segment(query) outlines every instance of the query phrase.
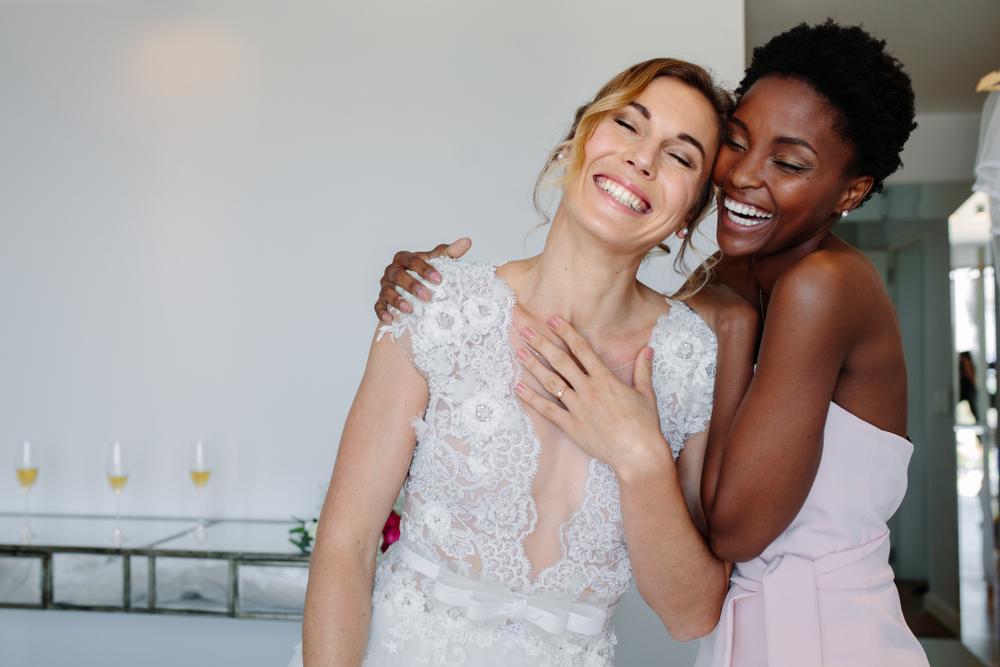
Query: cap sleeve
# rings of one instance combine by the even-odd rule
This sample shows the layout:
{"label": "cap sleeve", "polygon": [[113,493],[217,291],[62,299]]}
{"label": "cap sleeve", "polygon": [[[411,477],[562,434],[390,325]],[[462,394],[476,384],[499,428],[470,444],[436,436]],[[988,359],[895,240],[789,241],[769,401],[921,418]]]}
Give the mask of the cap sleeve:
{"label": "cap sleeve", "polygon": [[378,341],[387,333],[399,344],[421,374],[433,386],[445,382],[460,370],[458,366],[460,349],[474,344],[484,332],[504,321],[505,310],[514,297],[503,283],[495,278],[493,265],[466,262],[461,260],[441,257],[429,260],[443,278],[439,285],[432,285],[422,280],[432,295],[431,301],[426,303],[415,298],[407,299],[414,308],[407,314],[392,308],[393,322],[382,326],[379,331]]}
{"label": "cap sleeve", "polygon": [[685,304],[672,301],[670,312],[661,317],[653,331],[649,345],[654,349],[653,372],[653,385],[656,393],[662,432],[676,459],[687,439],[705,430],[711,417],[717,354],[717,341],[714,334],[704,321]]}

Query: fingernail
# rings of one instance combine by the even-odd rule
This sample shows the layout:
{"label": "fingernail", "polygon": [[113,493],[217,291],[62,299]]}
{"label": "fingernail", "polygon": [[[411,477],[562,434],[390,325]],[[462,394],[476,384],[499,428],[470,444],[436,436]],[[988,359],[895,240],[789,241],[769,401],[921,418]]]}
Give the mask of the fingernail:
{"label": "fingernail", "polygon": [[405,312],[410,312],[411,308],[410,304],[408,302],[404,301],[403,302],[399,308],[402,312],[407,313]]}
{"label": "fingernail", "polygon": [[649,347],[646,347],[644,351],[645,355],[648,360],[652,361],[654,357],[654,352],[653,348]]}
{"label": "fingernail", "polygon": [[515,384],[515,390],[519,393],[524,393],[526,388],[521,382]]}
{"label": "fingernail", "polygon": [[441,283],[442,279],[441,275],[440,274],[436,272],[432,272],[430,275],[430,280],[435,283],[437,284]]}
{"label": "fingernail", "polygon": [[385,322],[389,323],[392,319],[390,315],[386,313],[382,313],[381,319]]}
{"label": "fingernail", "polygon": [[430,296],[428,291],[423,288],[419,288],[417,294],[418,298],[424,301],[428,300]]}
{"label": "fingernail", "polygon": [[526,340],[530,340],[534,338],[535,334],[531,328],[526,327],[521,331],[522,335]]}
{"label": "fingernail", "polygon": [[557,319],[558,318],[552,317],[547,322],[550,327],[554,329],[559,327],[559,323]]}
{"label": "fingernail", "polygon": [[517,356],[522,360],[523,360],[527,359],[528,355],[527,350],[523,348],[517,351]]}

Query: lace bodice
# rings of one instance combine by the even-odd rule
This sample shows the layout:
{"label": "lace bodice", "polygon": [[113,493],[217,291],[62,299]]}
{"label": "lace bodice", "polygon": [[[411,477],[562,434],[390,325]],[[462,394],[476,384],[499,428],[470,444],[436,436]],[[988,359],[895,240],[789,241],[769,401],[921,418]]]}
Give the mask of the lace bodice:
{"label": "lace bodice", "polygon": [[[516,333],[513,326],[515,295],[495,272],[496,266],[441,258],[432,261],[443,279],[429,304],[415,300],[412,314],[396,313],[395,321],[381,329],[401,345],[429,385],[429,402],[423,417],[413,420],[418,441],[405,485],[406,495],[400,541],[407,549],[453,573],[500,584],[521,597],[543,593],[553,598],[613,608],[630,583],[631,576],[615,475],[609,466],[587,457],[547,420],[531,416],[512,388],[519,381],[527,381],[515,354]],[[650,346],[654,348],[654,382],[663,433],[676,458],[689,437],[704,430],[710,417],[716,354],[716,339],[706,324],[683,303],[672,302],[669,312],[660,317],[651,333]],[[397,564],[380,568],[375,587],[375,601],[399,599],[400,586],[413,586]],[[558,480],[545,497],[535,497],[536,477]],[[539,456],[548,447],[560,453],[558,474],[552,471],[553,459]],[[542,534],[534,534],[539,524],[557,527]]]}

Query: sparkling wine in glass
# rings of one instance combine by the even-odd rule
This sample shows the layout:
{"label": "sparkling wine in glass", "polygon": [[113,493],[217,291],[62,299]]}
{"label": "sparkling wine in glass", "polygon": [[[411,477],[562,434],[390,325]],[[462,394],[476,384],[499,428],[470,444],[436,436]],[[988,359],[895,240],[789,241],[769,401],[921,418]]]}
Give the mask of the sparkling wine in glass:
{"label": "sparkling wine in glass", "polygon": [[120,443],[116,442],[108,446],[106,462],[106,473],[109,484],[115,495],[115,526],[113,536],[113,542],[116,547],[120,546],[125,539],[121,526],[120,497],[129,477],[128,453],[127,448]]}
{"label": "sparkling wine in glass", "polygon": [[29,520],[30,516],[29,493],[37,478],[38,473],[37,448],[26,440],[18,449],[18,455],[16,461],[16,474],[18,483],[24,494],[24,522],[20,533],[15,537],[20,540],[22,544],[28,544],[35,533],[31,530]]}
{"label": "sparkling wine in glass", "polygon": [[203,502],[204,490],[209,480],[211,473],[210,451],[207,445],[201,441],[197,441],[191,446],[189,472],[198,493],[198,523],[196,537],[199,542],[203,542],[205,535],[205,524]]}

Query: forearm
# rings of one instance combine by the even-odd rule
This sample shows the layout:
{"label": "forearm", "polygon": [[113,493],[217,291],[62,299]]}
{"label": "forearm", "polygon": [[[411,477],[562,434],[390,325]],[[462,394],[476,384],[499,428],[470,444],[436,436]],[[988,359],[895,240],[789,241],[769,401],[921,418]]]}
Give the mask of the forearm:
{"label": "forearm", "polygon": [[677,477],[677,470],[667,444],[661,440],[661,451],[652,453],[641,469],[618,470],[621,509],[628,541],[629,557],[638,590],[675,639],[686,641],[705,635],[717,624],[728,586],[729,571],[726,564],[712,553],[703,535],[698,531],[691,516]]}
{"label": "forearm", "polygon": [[717,333],[718,347],[712,416],[710,424],[701,485],[702,501],[706,519],[710,526],[725,450],[725,445],[738,411],[753,378],[753,369],[760,332],[760,320],[755,318],[745,319],[722,322]]}
{"label": "forearm", "polygon": [[851,276],[833,270],[826,264],[811,265],[800,263],[781,277],[772,292],[754,376],[720,451],[710,451],[707,466],[712,464],[717,488],[710,506],[706,507],[711,548],[721,557],[740,562],[755,558],[786,530],[799,512],[810,491],[822,458],[824,429],[830,404],[848,352],[855,339],[857,318],[848,318],[856,291],[843,283]]}
{"label": "forearm", "polygon": [[316,545],[310,563],[310,569],[303,621],[303,667],[356,667],[362,663],[369,633],[372,587],[376,549],[362,550],[357,540],[328,540]]}
{"label": "forearm", "polygon": [[372,588],[376,552],[382,527],[404,480],[414,451],[415,441],[411,420],[427,406],[428,386],[399,347],[387,338],[373,344],[367,368],[347,419],[318,527],[315,547],[312,555],[303,624],[303,654],[305,667],[355,667],[362,663],[369,630]]}

